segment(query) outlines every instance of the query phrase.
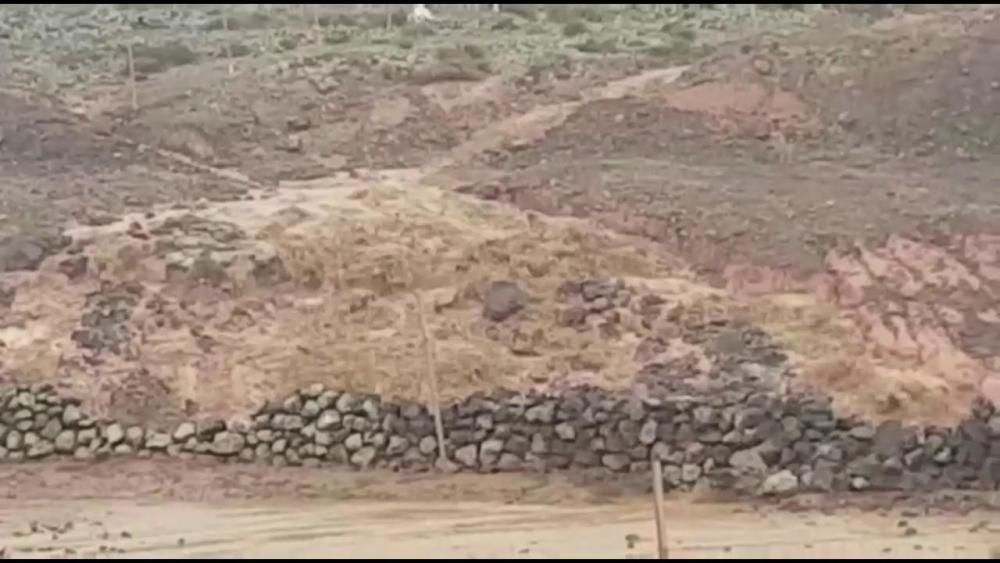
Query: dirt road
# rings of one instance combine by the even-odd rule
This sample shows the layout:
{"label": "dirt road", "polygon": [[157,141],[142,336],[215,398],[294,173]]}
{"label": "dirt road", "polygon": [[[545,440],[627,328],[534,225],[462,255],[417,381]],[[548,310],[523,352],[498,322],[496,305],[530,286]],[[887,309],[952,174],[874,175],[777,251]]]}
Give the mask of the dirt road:
{"label": "dirt road", "polygon": [[[647,505],[633,502],[623,506],[569,507],[485,503],[427,504],[274,500],[265,502],[197,503],[164,502],[142,503],[96,499],[58,504],[28,503],[5,507],[1,514],[0,534],[5,537],[10,556],[25,557],[62,555],[148,557],[378,557],[533,558],[538,557],[651,558],[655,551],[655,532]],[[991,542],[1000,541],[1000,529],[984,528],[975,533],[978,523],[990,520],[989,514],[923,518],[912,527],[901,526],[898,514],[885,517],[848,512],[826,515],[734,513],[732,506],[673,504],[669,507],[672,554],[683,558],[756,557],[980,557],[989,553]],[[73,521],[73,527],[64,534],[55,534],[46,527],[64,526]],[[39,533],[31,533],[30,521],[37,521]]]}
{"label": "dirt road", "polygon": [[[615,483],[582,488],[560,476],[405,476],[211,464],[114,462],[97,465],[8,466],[0,474],[9,487],[0,512],[0,545],[10,557],[286,557],[537,557],[652,558],[656,548],[649,496]],[[705,558],[756,557],[984,557],[1000,542],[1000,530],[993,513],[980,510],[944,510],[939,502],[874,502],[883,508],[830,508],[828,501],[801,508],[712,503],[677,498],[668,501],[669,543],[675,557]]]}

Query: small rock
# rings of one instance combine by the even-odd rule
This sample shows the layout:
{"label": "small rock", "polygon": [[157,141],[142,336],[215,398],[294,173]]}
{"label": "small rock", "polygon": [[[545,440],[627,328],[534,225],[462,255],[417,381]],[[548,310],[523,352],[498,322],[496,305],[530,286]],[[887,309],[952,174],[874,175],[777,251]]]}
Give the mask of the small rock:
{"label": "small rock", "polygon": [[39,440],[29,448],[26,455],[30,459],[38,459],[52,454],[55,450],[53,443],[46,440]]}
{"label": "small rock", "polygon": [[596,280],[586,280],[580,286],[580,293],[584,300],[588,302],[592,302],[602,298],[613,298],[617,292],[617,288],[614,283],[608,281]]}
{"label": "small rock", "polygon": [[126,429],[125,437],[125,441],[133,447],[137,448],[142,447],[145,436],[145,430],[139,426],[132,426]]}
{"label": "small rock", "polygon": [[320,414],[316,422],[316,428],[321,431],[333,428],[341,422],[341,415],[337,410],[331,409],[327,409]]}
{"label": "small rock", "polygon": [[76,280],[83,276],[87,271],[89,260],[87,256],[83,255],[71,256],[60,261],[57,266],[57,270],[72,281]]}
{"label": "small rock", "polygon": [[77,441],[82,445],[88,445],[97,440],[97,429],[92,427],[93,428],[87,428],[79,431],[77,435]]}
{"label": "small rock", "polygon": [[553,401],[546,401],[545,403],[529,408],[525,413],[525,418],[528,422],[546,424],[550,424],[554,419],[556,408],[556,403]]}
{"label": "small rock", "polygon": [[419,452],[425,455],[428,455],[435,452],[437,448],[437,440],[432,436],[424,436],[420,441],[418,445]]}
{"label": "small rock", "polygon": [[289,132],[294,133],[299,133],[308,130],[312,127],[312,122],[308,117],[302,116],[295,116],[290,118],[286,122],[286,127]]}
{"label": "small rock", "polygon": [[74,405],[67,405],[63,411],[61,418],[63,425],[67,427],[72,427],[78,423],[81,420],[82,416],[80,409]]}
{"label": "small rock", "polygon": [[652,419],[649,419],[641,426],[638,437],[640,443],[644,445],[651,445],[656,442],[657,436],[658,425],[656,421]]}
{"label": "small rock", "polygon": [[575,440],[576,436],[576,430],[571,424],[563,422],[555,426],[555,431],[558,437],[562,440],[567,441],[571,441]]}
{"label": "small rock", "polygon": [[190,422],[184,422],[179,424],[172,436],[174,441],[179,443],[183,443],[196,434],[196,426]]}
{"label": "small rock", "polygon": [[663,442],[656,442],[652,447],[651,451],[653,458],[662,461],[668,461],[671,457],[671,449],[669,445]]}
{"label": "small rock", "polygon": [[532,435],[530,447],[530,451],[535,454],[542,455],[549,453],[549,446],[545,437],[540,433],[536,433]]}
{"label": "small rock", "polygon": [[559,311],[557,319],[557,323],[562,326],[570,327],[583,325],[586,321],[587,313],[586,309],[580,306],[572,306]]}
{"label": "small rock", "polygon": [[34,433],[29,431],[24,434],[23,442],[25,447],[29,448],[33,446],[38,443],[41,439],[38,435]]}
{"label": "small rock", "polygon": [[611,470],[617,472],[622,471],[629,466],[631,461],[628,455],[622,454],[606,454],[602,456],[601,461],[602,465]]}
{"label": "small rock", "polygon": [[23,444],[23,435],[17,430],[9,430],[5,439],[5,446],[8,451],[17,451],[21,449]]}
{"label": "small rock", "polygon": [[54,446],[57,452],[66,454],[71,453],[76,449],[76,436],[73,430],[64,430],[55,437]]}
{"label": "small rock", "polygon": [[277,145],[277,149],[291,153],[299,153],[303,151],[304,143],[301,137],[295,134],[289,134],[280,140]]}
{"label": "small rock", "polygon": [[522,460],[516,455],[509,453],[502,453],[497,464],[497,469],[504,472],[512,472],[521,470],[523,466]]}
{"label": "small rock", "polygon": [[346,414],[353,413],[359,410],[362,402],[361,398],[350,393],[342,393],[337,399],[335,405],[337,410],[342,414]]}
{"label": "small rock", "polygon": [[283,438],[280,438],[271,443],[271,452],[274,454],[283,454],[287,450],[288,444],[287,440]]}
{"label": "small rock", "polygon": [[702,474],[702,469],[700,465],[688,463],[690,464],[684,464],[681,468],[681,480],[685,483],[691,484],[698,481]]}
{"label": "small rock", "polygon": [[165,433],[157,432],[149,435],[146,441],[146,448],[153,450],[165,450],[171,443],[171,436]]}
{"label": "small rock", "polygon": [[15,236],[0,239],[0,272],[27,271],[32,271],[37,269],[41,263],[50,252],[43,243],[26,237]]}
{"label": "small rock", "polygon": [[123,441],[125,436],[124,429],[118,423],[113,423],[104,429],[104,436],[105,440],[109,445],[113,446]]}
{"label": "small rock", "polygon": [[350,459],[351,463],[356,466],[363,469],[369,467],[376,457],[376,449],[371,446],[364,446],[353,454]]}
{"label": "small rock", "polygon": [[625,538],[627,549],[634,549],[635,547],[641,540],[640,536],[638,534],[630,533],[625,536]]}
{"label": "small rock", "polygon": [[344,445],[348,451],[352,452],[359,451],[363,446],[363,435],[355,433],[348,436],[344,443]]}
{"label": "small rock", "polygon": [[478,448],[476,444],[471,444],[455,450],[455,456],[456,460],[466,467],[473,468],[477,467],[478,453]]}
{"label": "small rock", "polygon": [[784,495],[789,494],[797,490],[799,484],[798,479],[795,474],[788,470],[784,470],[774,474],[765,479],[760,488],[760,494],[766,496]]}
{"label": "small rock", "polygon": [[874,438],[876,434],[876,429],[868,425],[863,425],[861,426],[857,426],[851,429],[850,434],[853,438],[861,440],[870,440]]}
{"label": "small rock", "polygon": [[526,293],[519,288],[513,281],[495,281],[488,287],[484,296],[483,313],[484,317],[495,322],[502,322],[515,314],[527,305],[528,298]]}
{"label": "small rock", "polygon": [[211,450],[213,454],[224,456],[234,455],[240,452],[243,448],[245,444],[245,439],[242,434],[226,431],[215,435],[213,441]]}
{"label": "small rock", "polygon": [[301,415],[306,419],[312,419],[316,417],[320,412],[320,407],[318,403],[314,400],[309,400],[305,402],[301,411]]}
{"label": "small rock", "polygon": [[58,419],[51,419],[45,424],[44,428],[40,431],[40,435],[47,440],[54,440],[56,436],[58,436],[62,429],[61,425]]}
{"label": "small rock", "polygon": [[730,466],[741,471],[752,474],[761,474],[767,472],[768,467],[757,451],[753,450],[741,450],[733,453],[729,460]]}
{"label": "small rock", "polygon": [[483,430],[492,430],[494,427],[494,421],[492,415],[488,414],[483,414],[476,417],[476,427]]}
{"label": "small rock", "polygon": [[493,465],[498,462],[503,452],[504,443],[502,440],[494,438],[486,440],[481,444],[479,455],[480,462],[484,465]]}
{"label": "small rock", "polygon": [[391,456],[400,455],[406,451],[409,447],[409,441],[404,437],[394,435],[389,438],[388,445],[386,449],[386,454]]}
{"label": "small rock", "polygon": [[[302,390],[302,395],[309,399],[314,399],[318,400],[327,391],[324,385],[320,383],[315,383]],[[330,401],[323,401],[323,406],[329,405]]]}
{"label": "small rock", "polygon": [[305,424],[301,416],[295,415],[286,415],[281,418],[281,429],[287,431],[291,432],[300,430],[304,428]]}

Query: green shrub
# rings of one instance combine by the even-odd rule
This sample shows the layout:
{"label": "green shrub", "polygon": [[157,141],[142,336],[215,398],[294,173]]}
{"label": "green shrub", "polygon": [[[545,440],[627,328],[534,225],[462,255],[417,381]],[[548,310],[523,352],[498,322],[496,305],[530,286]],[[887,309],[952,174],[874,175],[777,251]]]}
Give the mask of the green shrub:
{"label": "green shrub", "polygon": [[501,7],[502,12],[507,13],[532,21],[536,20],[536,11],[534,7],[528,4],[503,4]]}
{"label": "green shrub", "polygon": [[607,39],[599,40],[593,37],[591,37],[580,43],[573,46],[574,48],[583,53],[596,54],[600,54],[613,53],[618,51],[617,42],[613,39]]}
{"label": "green shrub", "polygon": [[587,26],[582,20],[574,20],[566,23],[563,27],[562,33],[566,37],[575,37],[585,33],[589,30]]}
{"label": "green shrub", "polygon": [[[165,44],[156,46],[144,45],[138,45],[133,48],[134,65],[136,72],[143,74],[153,74],[163,72],[172,68],[195,63],[200,59],[198,54],[185,45],[177,41],[173,41]],[[126,62],[123,72],[127,75],[128,71]]]}
{"label": "green shrub", "polygon": [[472,44],[467,44],[462,47],[462,49],[469,58],[476,60],[481,60],[487,58],[487,54],[486,50],[482,47],[478,45]]}

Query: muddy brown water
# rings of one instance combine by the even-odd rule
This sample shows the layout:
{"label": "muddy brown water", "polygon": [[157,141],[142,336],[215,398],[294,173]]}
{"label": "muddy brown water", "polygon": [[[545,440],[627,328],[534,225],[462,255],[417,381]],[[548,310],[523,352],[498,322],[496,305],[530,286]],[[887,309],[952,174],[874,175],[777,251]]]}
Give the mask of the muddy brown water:
{"label": "muddy brown water", "polygon": [[[398,558],[652,558],[656,550],[651,499],[634,491],[604,498],[559,476],[409,476],[343,473],[320,469],[296,469],[188,463],[117,461],[92,466],[71,464],[1,466],[0,549],[13,558],[321,557]],[[673,498],[666,505],[671,555],[676,558],[866,558],[986,558],[1000,543],[1000,522],[993,511],[969,510],[950,514],[937,510],[891,507],[882,509],[782,510],[770,505],[705,502]]]}

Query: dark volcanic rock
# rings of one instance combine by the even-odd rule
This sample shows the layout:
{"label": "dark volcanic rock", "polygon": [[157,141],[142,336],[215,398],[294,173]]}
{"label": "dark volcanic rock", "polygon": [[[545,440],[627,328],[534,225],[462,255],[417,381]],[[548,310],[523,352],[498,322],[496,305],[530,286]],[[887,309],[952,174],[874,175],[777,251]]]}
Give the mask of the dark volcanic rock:
{"label": "dark volcanic rock", "polygon": [[47,257],[68,245],[70,241],[66,238],[61,236],[32,236],[16,235],[0,239],[0,272],[29,271],[36,270]]}
{"label": "dark volcanic rock", "polygon": [[518,285],[510,281],[495,281],[488,287],[483,298],[483,314],[485,318],[495,322],[502,322],[515,314],[526,306],[528,302],[528,296]]}

